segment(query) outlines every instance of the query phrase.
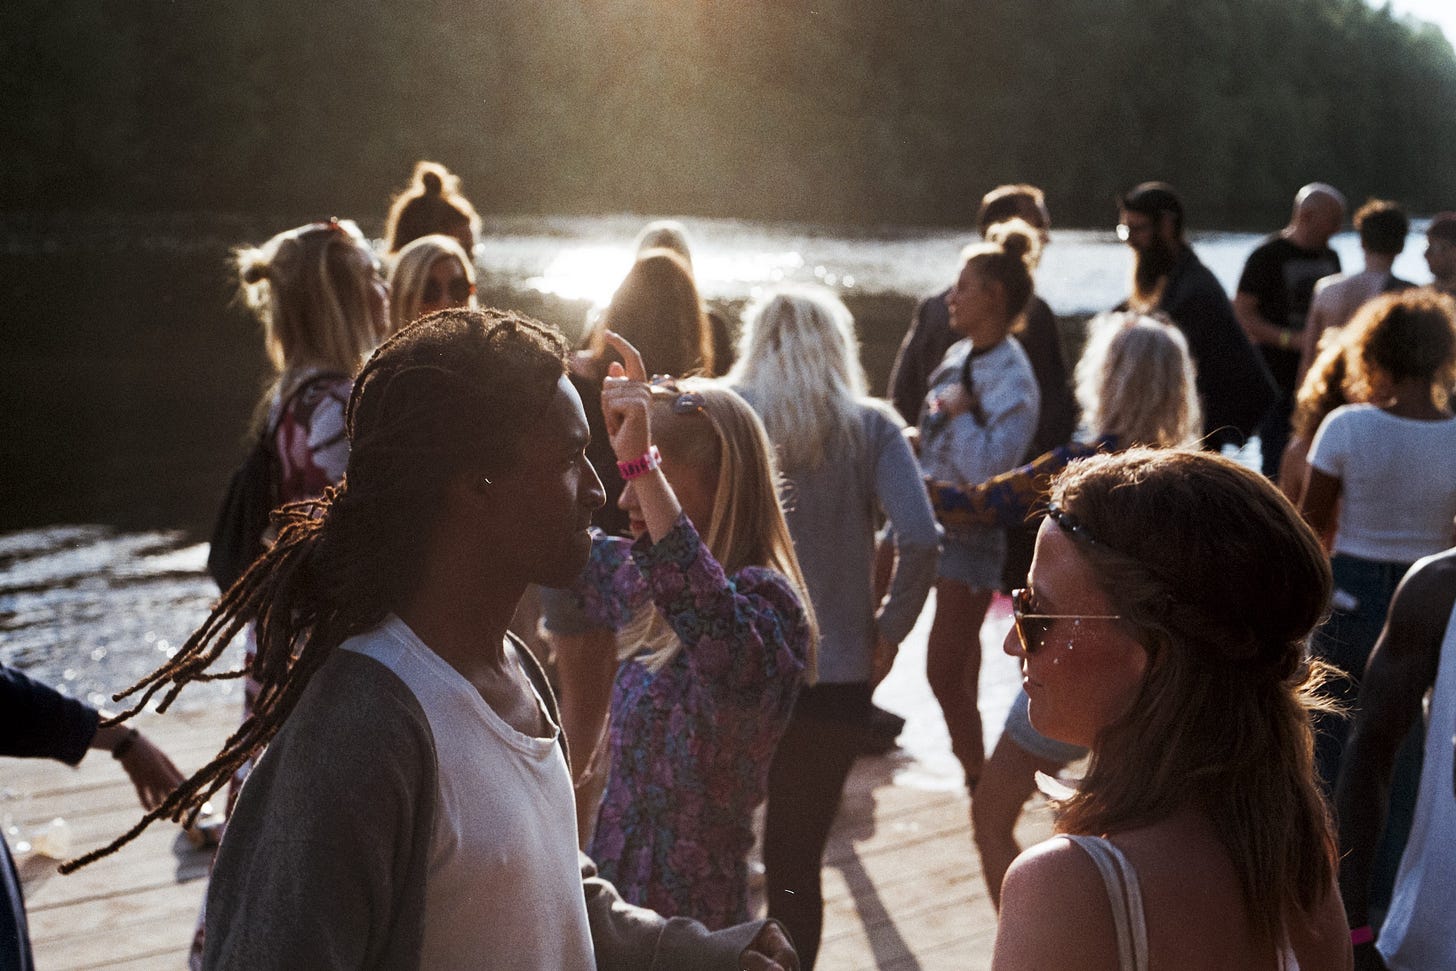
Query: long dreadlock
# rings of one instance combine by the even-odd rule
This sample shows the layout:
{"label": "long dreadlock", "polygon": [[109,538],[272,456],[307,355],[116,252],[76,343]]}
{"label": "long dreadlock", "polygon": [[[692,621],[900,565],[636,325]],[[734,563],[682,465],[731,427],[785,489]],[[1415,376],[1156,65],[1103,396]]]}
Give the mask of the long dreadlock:
{"label": "long dreadlock", "polygon": [[[252,713],[228,739],[217,755],[113,842],[61,865],[66,874],[118,850],[159,818],[192,824],[208,799],[275,737],[312,677],[341,642],[376,626],[409,595],[425,554],[424,545],[439,498],[451,476],[470,467],[489,473],[511,467],[522,432],[545,410],[565,369],[566,344],[557,331],[519,314],[497,311],[448,310],[433,314],[402,330],[378,349],[356,379],[345,417],[352,449],[345,479],[319,498],[286,505],[272,514],[279,538],[220,599],[204,623],[167,662],[114,697],[117,701],[137,695],[131,707],[103,724],[118,724],[136,715],[160,692],[159,712],[165,712],[188,684],[252,675],[261,686]],[[234,637],[250,623],[256,625],[256,653],[250,669],[210,671]]]}

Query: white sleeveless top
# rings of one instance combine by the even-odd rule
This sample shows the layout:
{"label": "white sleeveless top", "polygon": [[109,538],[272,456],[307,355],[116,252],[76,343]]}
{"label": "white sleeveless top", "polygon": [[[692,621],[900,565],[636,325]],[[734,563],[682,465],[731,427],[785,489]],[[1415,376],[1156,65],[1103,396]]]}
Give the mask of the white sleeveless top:
{"label": "white sleeveless top", "polygon": [[[1086,852],[1098,868],[1108,893],[1113,915],[1121,971],[1150,971],[1146,923],[1140,886],[1135,870],[1122,852],[1106,838],[1078,835],[1063,836]],[[1286,944],[1279,954],[1281,971],[1300,971],[1294,956]]]}
{"label": "white sleeveless top", "polygon": [[1391,971],[1411,971],[1415,969],[1456,968],[1456,932],[1452,928],[1452,902],[1456,895],[1456,784],[1453,780],[1453,746],[1456,742],[1456,609],[1452,613],[1444,635],[1430,707],[1421,777],[1412,827],[1402,859],[1389,909],[1376,945]]}

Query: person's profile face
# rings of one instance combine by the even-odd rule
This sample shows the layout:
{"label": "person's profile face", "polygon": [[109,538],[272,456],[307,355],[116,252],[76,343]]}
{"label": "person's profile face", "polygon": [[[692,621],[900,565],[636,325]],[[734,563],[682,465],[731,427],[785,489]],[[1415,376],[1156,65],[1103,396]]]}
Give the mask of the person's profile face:
{"label": "person's profile face", "polygon": [[981,344],[995,343],[997,328],[1004,330],[1004,293],[970,262],[966,262],[963,266],[955,284],[947,295],[946,300],[951,330],[959,336],[969,337]]}
{"label": "person's profile face", "polygon": [[1429,269],[1437,279],[1449,281],[1456,276],[1456,243],[1439,237],[1428,236],[1425,257]]}
{"label": "person's profile face", "polygon": [[465,269],[456,257],[448,255],[437,259],[431,266],[422,285],[419,314],[422,315],[445,309],[468,306],[474,294],[474,287],[470,282]]}
{"label": "person's profile face", "polygon": [[1128,210],[1121,210],[1117,230],[1118,238],[1136,252],[1143,252],[1155,243],[1159,237],[1159,222],[1154,216]]}
{"label": "person's profile face", "polygon": [[[1100,730],[1123,715],[1136,697],[1149,661],[1146,651],[1120,619],[1121,612],[1098,584],[1095,573],[1078,548],[1078,543],[1047,518],[1040,529],[1024,596],[1016,610],[1028,616],[1014,624],[1004,643],[1005,652],[1020,659],[1031,721],[1037,731],[1051,738],[1090,747]],[[1034,644],[1023,644],[1021,631],[1026,631]]]}
{"label": "person's profile face", "polygon": [[[591,542],[588,531],[593,513],[605,503],[605,490],[584,453],[591,436],[579,395],[565,376],[560,377],[549,406],[523,437],[516,466],[492,484],[509,530],[510,555],[521,565],[529,581],[552,587],[568,587],[586,564]],[[498,557],[502,552],[496,549],[489,554]]]}

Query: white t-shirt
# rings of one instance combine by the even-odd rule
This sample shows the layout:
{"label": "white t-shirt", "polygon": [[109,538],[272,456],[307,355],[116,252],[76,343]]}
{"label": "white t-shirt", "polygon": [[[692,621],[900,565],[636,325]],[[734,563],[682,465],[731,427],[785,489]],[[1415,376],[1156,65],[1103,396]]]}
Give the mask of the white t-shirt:
{"label": "white t-shirt", "polygon": [[1341,507],[1333,551],[1381,562],[1409,563],[1449,547],[1456,508],[1456,418],[1434,422],[1397,417],[1367,403],[1338,407],[1324,420],[1315,436],[1309,455],[1310,467],[1342,481]]}
{"label": "white t-shirt", "polygon": [[439,794],[427,881],[421,968],[562,969],[566,971],[592,971],[595,967],[578,859],[573,790],[556,728],[548,738],[520,734],[495,713],[460,673],[427,647],[401,619],[392,616],[380,627],[341,646],[383,663],[411,689],[429,721],[437,757]]}

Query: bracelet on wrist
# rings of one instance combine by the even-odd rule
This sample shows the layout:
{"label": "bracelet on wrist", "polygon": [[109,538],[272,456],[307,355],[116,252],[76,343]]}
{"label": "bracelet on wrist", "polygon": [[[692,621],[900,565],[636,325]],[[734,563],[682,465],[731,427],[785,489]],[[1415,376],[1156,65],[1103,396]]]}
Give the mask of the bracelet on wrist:
{"label": "bracelet on wrist", "polygon": [[130,751],[139,735],[139,731],[134,727],[129,729],[127,733],[111,750],[112,757],[117,760],[122,760]]}
{"label": "bracelet on wrist", "polygon": [[1365,924],[1358,927],[1351,928],[1350,933],[1350,938],[1352,946],[1358,946],[1375,941],[1375,935],[1370,924]]}
{"label": "bracelet on wrist", "polygon": [[632,480],[660,467],[661,458],[657,445],[651,445],[647,452],[637,459],[629,461],[618,461],[617,466],[619,473],[624,480]]}

